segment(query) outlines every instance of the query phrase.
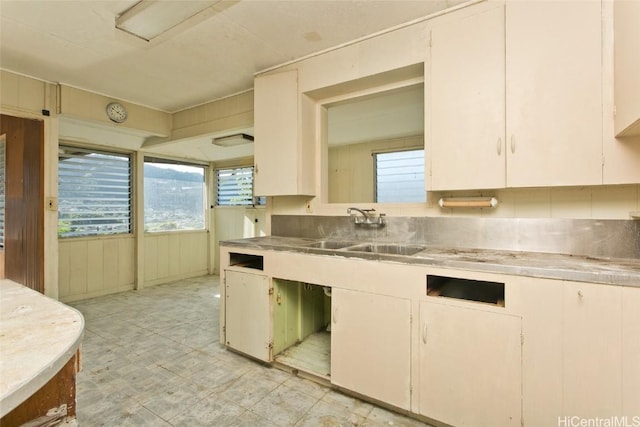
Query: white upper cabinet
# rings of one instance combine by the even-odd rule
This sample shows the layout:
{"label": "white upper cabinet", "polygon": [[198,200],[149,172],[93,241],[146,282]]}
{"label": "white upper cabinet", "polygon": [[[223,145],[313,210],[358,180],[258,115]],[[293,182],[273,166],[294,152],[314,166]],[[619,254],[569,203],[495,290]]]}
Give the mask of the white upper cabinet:
{"label": "white upper cabinet", "polygon": [[615,124],[615,132],[617,136],[640,136],[640,12],[640,2],[631,0],[615,0],[614,5],[614,40],[615,62],[615,103],[616,107]]}
{"label": "white upper cabinet", "polygon": [[256,196],[303,195],[313,195],[313,145],[310,140],[305,144],[301,137],[300,126],[298,78],[297,69],[256,77],[254,84],[254,123],[255,141],[254,146],[255,180],[254,188]]}
{"label": "white upper cabinet", "polygon": [[426,69],[428,112],[426,119],[430,133],[427,145],[431,162],[431,190],[437,190],[602,184],[602,55],[601,4],[597,2],[508,2],[505,4],[485,5],[474,14],[464,10],[458,19],[435,20],[431,32],[430,62]]}
{"label": "white upper cabinet", "polygon": [[515,1],[506,3],[506,135],[508,140],[507,187],[593,185],[602,184],[602,11],[600,1],[561,2],[557,1]]}
{"label": "white upper cabinet", "polygon": [[505,160],[504,137],[505,130],[504,7],[500,6],[493,9],[452,21],[435,27],[431,32],[431,61],[430,65],[431,91],[431,117],[426,118],[431,130],[431,186],[432,190],[476,188],[499,188],[505,185]]}

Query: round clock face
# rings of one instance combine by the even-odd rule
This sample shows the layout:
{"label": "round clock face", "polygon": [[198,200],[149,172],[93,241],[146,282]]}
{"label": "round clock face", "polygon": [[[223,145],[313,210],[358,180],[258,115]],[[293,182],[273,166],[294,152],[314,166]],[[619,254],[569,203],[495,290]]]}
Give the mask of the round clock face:
{"label": "round clock face", "polygon": [[123,105],[116,102],[112,102],[107,105],[106,110],[109,119],[117,123],[122,123],[126,121],[127,117],[127,112]]}

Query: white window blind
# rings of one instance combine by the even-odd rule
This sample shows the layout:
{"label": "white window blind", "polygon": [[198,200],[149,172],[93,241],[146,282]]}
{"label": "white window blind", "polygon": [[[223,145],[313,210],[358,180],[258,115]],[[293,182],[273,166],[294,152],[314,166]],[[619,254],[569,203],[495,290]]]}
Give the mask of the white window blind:
{"label": "white window blind", "polygon": [[58,233],[59,237],[72,237],[111,234],[131,233],[132,192],[131,187],[131,160],[129,155],[95,151],[80,148],[61,146],[59,157],[58,185],[59,199]]}
{"label": "white window blind", "polygon": [[264,204],[264,198],[254,198],[253,191],[253,167],[240,167],[242,168],[221,169],[217,171],[217,206],[248,206]]}
{"label": "white window blind", "polygon": [[376,202],[381,203],[391,203],[426,202],[426,193],[424,183],[424,150],[419,150],[413,150],[379,153],[374,153],[375,168]]}

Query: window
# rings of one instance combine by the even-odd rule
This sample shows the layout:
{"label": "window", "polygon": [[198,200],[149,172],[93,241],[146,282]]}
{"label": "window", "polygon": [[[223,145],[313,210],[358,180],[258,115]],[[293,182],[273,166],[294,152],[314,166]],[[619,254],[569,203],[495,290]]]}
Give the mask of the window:
{"label": "window", "polygon": [[5,138],[3,135],[0,139],[0,248],[4,248],[5,224],[4,214],[5,210],[5,177],[6,175],[5,170],[6,166],[5,159]]}
{"label": "window", "polygon": [[379,153],[374,153],[375,170],[376,198],[376,202],[383,203],[426,202],[426,194],[424,184],[424,149],[418,150],[413,150]]}
{"label": "window", "polygon": [[129,155],[98,151],[74,147],[60,146],[58,181],[59,203],[58,236],[63,237],[72,237],[131,233],[131,195],[131,160]]}
{"label": "window", "polygon": [[155,158],[145,157],[144,166],[144,226],[145,232],[157,232],[175,230],[201,230],[205,228],[205,209],[206,199],[205,166]]}
{"label": "window", "polygon": [[253,167],[242,167],[238,168],[222,169],[217,171],[217,206],[242,206],[265,205],[265,197],[254,197],[253,192]]}

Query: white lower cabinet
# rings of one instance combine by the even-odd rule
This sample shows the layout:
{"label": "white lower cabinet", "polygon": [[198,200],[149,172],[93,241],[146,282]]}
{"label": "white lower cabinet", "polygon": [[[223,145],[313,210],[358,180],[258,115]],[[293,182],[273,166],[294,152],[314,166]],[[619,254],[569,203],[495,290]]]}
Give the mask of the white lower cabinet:
{"label": "white lower cabinet", "polygon": [[[358,273],[361,260],[354,261],[353,268],[335,269],[335,276],[328,275],[325,285],[339,280],[348,271],[355,288],[332,287],[330,296],[320,287],[305,284],[316,275],[296,277],[284,270],[277,271],[277,276],[262,269],[264,265],[280,265],[275,262],[263,262],[263,255],[231,254],[235,265],[224,269],[223,303],[220,308],[225,346],[262,361],[274,362],[274,353],[296,344],[310,331],[325,330],[330,319],[331,329],[330,367],[326,367],[333,385],[371,399],[457,427],[536,426],[571,422],[574,416],[589,419],[627,416],[632,423],[640,413],[640,287],[621,286],[430,268],[418,266],[404,277],[408,287],[385,287],[388,279],[368,277],[366,283],[371,292],[357,288],[367,275]],[[497,296],[495,304],[456,297],[438,278],[465,277],[458,285],[473,281],[471,291],[503,284],[503,293]],[[409,270],[397,269],[399,276]],[[425,274],[427,278],[426,296],[424,285]]]}
{"label": "white lower cabinet", "polygon": [[225,342],[228,347],[267,362],[272,360],[272,316],[271,279],[265,275],[248,273],[231,270],[225,270]]}
{"label": "white lower cabinet", "polygon": [[480,427],[509,426],[520,426],[522,414],[522,346],[521,341],[522,317],[492,311],[420,301],[419,387],[420,414],[451,425]]}
{"label": "white lower cabinet", "polygon": [[622,312],[623,319],[622,340],[622,378],[623,386],[622,390],[623,396],[622,413],[629,416],[637,414],[640,417],[640,288],[636,287],[623,287]]}
{"label": "white lower cabinet", "polygon": [[558,280],[523,277],[510,277],[508,285],[508,306],[511,311],[522,316],[524,341],[523,348],[523,416],[525,426],[557,426],[558,417],[562,415],[562,380],[562,360],[563,282]]}
{"label": "white lower cabinet", "polygon": [[332,293],[331,368],[331,382],[341,387],[395,406],[404,409],[410,409],[411,384],[411,300],[369,293],[333,288]]}
{"label": "white lower cabinet", "polygon": [[563,416],[578,415],[583,418],[608,417],[622,414],[622,352],[622,287],[587,283],[565,282],[563,300],[564,304],[562,328],[563,334],[563,361]]}

